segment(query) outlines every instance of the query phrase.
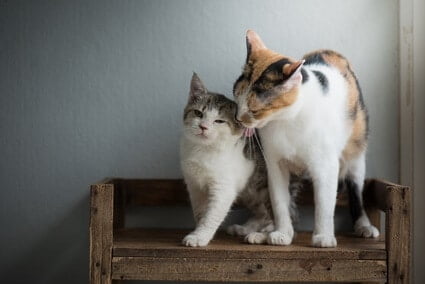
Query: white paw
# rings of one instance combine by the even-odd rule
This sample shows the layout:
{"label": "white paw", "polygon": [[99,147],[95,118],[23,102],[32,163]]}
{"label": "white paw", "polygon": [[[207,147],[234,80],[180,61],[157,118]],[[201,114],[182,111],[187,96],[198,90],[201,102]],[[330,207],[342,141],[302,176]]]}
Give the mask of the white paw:
{"label": "white paw", "polygon": [[314,234],[312,238],[312,245],[316,247],[320,247],[324,248],[331,247],[335,247],[337,246],[337,242],[335,237],[334,235],[320,234]]}
{"label": "white paw", "polygon": [[267,240],[268,244],[275,245],[290,245],[292,241],[293,236],[293,232],[292,234],[284,233],[279,231],[275,231],[270,233],[269,232],[268,238]]}
{"label": "white paw", "polygon": [[227,227],[226,232],[230,235],[243,236],[247,235],[248,231],[246,228],[246,227],[236,224],[235,224]]}
{"label": "white paw", "polygon": [[252,232],[248,234],[247,234],[245,238],[245,241],[251,244],[262,244],[266,242],[267,240],[267,234],[262,232]]}
{"label": "white paw", "polygon": [[376,238],[380,235],[378,230],[375,226],[371,225],[367,226],[363,226],[355,228],[355,232],[358,236],[366,238]]}
{"label": "white paw", "polygon": [[205,246],[209,243],[210,239],[211,238],[204,237],[197,234],[191,233],[192,234],[188,234],[182,241],[183,245],[192,247],[196,247]]}

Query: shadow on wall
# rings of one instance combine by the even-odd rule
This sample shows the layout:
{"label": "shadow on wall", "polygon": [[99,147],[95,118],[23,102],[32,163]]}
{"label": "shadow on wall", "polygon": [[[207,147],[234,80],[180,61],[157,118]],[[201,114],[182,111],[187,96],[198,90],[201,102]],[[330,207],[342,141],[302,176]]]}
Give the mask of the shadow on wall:
{"label": "shadow on wall", "polygon": [[[21,284],[26,282],[30,279],[31,283],[55,284],[60,283],[87,283],[88,279],[88,237],[89,195],[87,194],[74,206],[68,211],[60,221],[47,229],[43,237],[33,243],[30,250],[22,254],[20,258],[12,263],[2,271],[5,271],[1,282],[10,284],[17,283]],[[80,225],[84,223],[84,228]]]}

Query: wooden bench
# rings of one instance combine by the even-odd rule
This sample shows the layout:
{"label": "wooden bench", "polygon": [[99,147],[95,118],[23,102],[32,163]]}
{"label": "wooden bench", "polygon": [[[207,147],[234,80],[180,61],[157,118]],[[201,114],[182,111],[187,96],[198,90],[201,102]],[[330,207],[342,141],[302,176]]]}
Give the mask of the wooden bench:
{"label": "wooden bench", "polygon": [[[189,231],[178,229],[137,229],[125,227],[125,210],[131,206],[166,206],[189,205],[184,183],[180,180],[161,180],[109,179],[91,186],[90,235],[90,283],[115,283],[126,280],[217,281],[294,282],[298,281],[367,282],[409,283],[410,275],[411,217],[411,188],[375,179],[367,180],[365,184],[364,200],[373,223],[379,228],[380,216],[378,209],[385,213],[385,239],[365,239],[356,237],[351,234],[337,234],[338,247],[329,249],[314,248],[310,246],[311,232],[302,232],[297,234],[291,246],[251,245],[244,243],[241,238],[228,236],[220,231],[207,247],[199,248],[182,247],[181,240]],[[298,201],[302,205],[312,205],[312,196],[311,189],[307,184]],[[339,193],[337,206],[347,206],[347,199],[345,193]]]}

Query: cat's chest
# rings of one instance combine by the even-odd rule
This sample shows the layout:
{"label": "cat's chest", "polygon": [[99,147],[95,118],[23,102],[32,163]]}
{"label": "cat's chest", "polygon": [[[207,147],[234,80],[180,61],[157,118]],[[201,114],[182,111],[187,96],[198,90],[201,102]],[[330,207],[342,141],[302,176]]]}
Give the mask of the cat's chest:
{"label": "cat's chest", "polygon": [[265,149],[268,155],[270,155],[274,157],[278,157],[294,161],[302,160],[305,155],[306,149],[306,141],[310,141],[308,135],[304,132],[300,131],[299,127],[302,127],[299,125],[292,125],[290,126],[272,122],[261,130],[260,133]]}
{"label": "cat's chest", "polygon": [[241,148],[236,147],[231,150],[221,151],[191,151],[183,158],[182,163],[185,178],[191,180],[199,186],[202,187],[207,184],[214,183],[220,183],[239,186],[240,181],[247,178],[253,169],[252,163],[244,158]]}

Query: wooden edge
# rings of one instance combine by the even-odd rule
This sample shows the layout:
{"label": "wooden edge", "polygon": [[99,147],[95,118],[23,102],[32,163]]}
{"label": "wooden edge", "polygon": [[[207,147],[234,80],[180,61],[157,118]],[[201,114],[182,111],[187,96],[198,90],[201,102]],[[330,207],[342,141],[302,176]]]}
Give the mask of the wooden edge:
{"label": "wooden edge", "polygon": [[111,177],[107,177],[100,180],[101,181],[95,182],[93,185],[92,183],[92,187],[94,185],[111,184],[115,185],[119,180],[123,180],[121,178]]}
{"label": "wooden edge", "polygon": [[407,188],[404,186],[400,185],[381,179],[367,179],[365,182],[363,197],[365,204],[365,208],[374,208],[379,209],[382,211],[387,212],[389,208],[388,200],[392,191],[397,190],[400,188]]}
{"label": "wooden edge", "polygon": [[387,186],[387,204],[386,233],[386,238],[388,277],[388,283],[410,283],[412,231],[412,197],[411,188],[406,186]]}
{"label": "wooden edge", "polygon": [[99,283],[111,283],[111,266],[113,237],[113,194],[114,188],[112,184],[98,184],[90,186],[90,212],[89,235],[90,248],[89,249],[90,258],[89,267],[90,284]]}
{"label": "wooden edge", "polygon": [[171,258],[149,257],[113,257],[112,274],[113,279],[131,280],[172,281],[186,281],[243,282],[291,282],[316,281],[320,282],[349,281],[386,281],[386,261],[378,260],[343,260],[323,259],[319,260],[303,259],[286,260],[282,259],[234,259],[220,258],[216,259],[202,258]]}

